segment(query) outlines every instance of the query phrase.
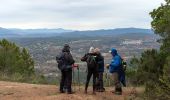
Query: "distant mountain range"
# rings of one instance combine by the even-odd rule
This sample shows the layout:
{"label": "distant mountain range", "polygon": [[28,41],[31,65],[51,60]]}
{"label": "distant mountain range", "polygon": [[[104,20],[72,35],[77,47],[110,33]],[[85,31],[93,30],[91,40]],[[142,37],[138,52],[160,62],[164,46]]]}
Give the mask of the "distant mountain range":
{"label": "distant mountain range", "polygon": [[57,36],[70,37],[74,37],[91,36],[107,36],[111,35],[112,36],[116,35],[132,33],[137,34],[153,34],[153,31],[150,29],[133,28],[118,28],[114,29],[100,30],[96,30],[82,31],[66,30],[61,28],[55,29],[19,29],[11,28],[9,29],[5,28],[1,28],[0,26],[0,36],[1,38],[8,37],[50,37]]}
{"label": "distant mountain range", "polygon": [[41,37],[52,36],[59,35],[61,33],[74,32],[71,30],[67,30],[59,28],[57,29],[44,29],[46,28],[42,29],[24,29],[10,28],[11,29],[1,28],[0,26],[0,37]]}

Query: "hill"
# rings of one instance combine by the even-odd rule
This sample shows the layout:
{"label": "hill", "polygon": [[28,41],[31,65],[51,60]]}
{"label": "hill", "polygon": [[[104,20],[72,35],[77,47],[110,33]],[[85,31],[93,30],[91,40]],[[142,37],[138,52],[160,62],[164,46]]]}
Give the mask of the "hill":
{"label": "hill", "polygon": [[90,36],[88,37],[97,36],[113,36],[123,34],[133,33],[148,34],[153,34],[153,31],[150,29],[133,28],[120,28],[114,29],[100,30],[78,31],[72,30],[60,29],[62,28],[56,29],[12,29],[0,28],[0,35],[1,39],[3,37],[51,37],[55,36],[70,37],[79,37]]}
{"label": "hill", "polygon": [[0,27],[0,37],[18,37],[20,35],[13,33],[13,31],[3,28]]}
{"label": "hill", "polygon": [[49,37],[59,35],[61,33],[73,32],[71,31],[73,30],[68,30],[60,28],[56,29],[49,29],[45,28],[41,29],[23,29],[9,28],[11,29],[1,28],[0,26],[0,37]]}
{"label": "hill", "polygon": [[66,36],[73,37],[90,36],[89,37],[95,36],[93,37],[100,36],[117,36],[121,35],[134,33],[139,34],[143,34],[147,35],[149,34],[153,34],[153,31],[150,29],[133,28],[118,28],[114,29],[100,30],[81,31],[75,31],[66,33],[62,33]]}
{"label": "hill", "polygon": [[0,100],[123,100],[128,99],[128,100],[136,98],[139,94],[143,93],[143,88],[138,88],[134,89],[131,87],[123,88],[123,95],[119,96],[114,94],[110,92],[112,88],[106,88],[107,91],[103,93],[97,93],[96,95],[92,95],[91,88],[90,86],[89,88],[89,92],[88,94],[84,94],[83,91],[83,86],[80,90],[76,89],[75,88],[76,92],[77,93],[69,95],[65,94],[62,94],[58,92],[58,87],[54,85],[42,85],[28,84],[24,83],[8,82],[0,81]]}

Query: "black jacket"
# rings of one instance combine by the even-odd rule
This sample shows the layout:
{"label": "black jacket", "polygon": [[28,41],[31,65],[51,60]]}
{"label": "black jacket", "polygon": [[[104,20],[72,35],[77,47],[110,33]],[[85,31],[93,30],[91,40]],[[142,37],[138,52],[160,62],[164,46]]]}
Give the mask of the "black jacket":
{"label": "black jacket", "polygon": [[64,48],[60,54],[56,57],[56,59],[58,63],[58,68],[61,70],[71,70],[72,68],[72,64],[76,63],[75,62],[69,50],[70,49]]}
{"label": "black jacket", "polygon": [[[87,65],[89,71],[92,67],[93,71],[95,69],[97,72],[97,55],[92,53],[88,53],[84,55],[81,59],[81,61],[87,62]],[[91,64],[88,64],[87,60],[89,56],[94,56],[95,58],[96,65],[92,66],[89,65]]]}
{"label": "black jacket", "polygon": [[104,57],[100,54],[98,54],[97,57],[98,70],[96,71],[100,72],[104,72]]}

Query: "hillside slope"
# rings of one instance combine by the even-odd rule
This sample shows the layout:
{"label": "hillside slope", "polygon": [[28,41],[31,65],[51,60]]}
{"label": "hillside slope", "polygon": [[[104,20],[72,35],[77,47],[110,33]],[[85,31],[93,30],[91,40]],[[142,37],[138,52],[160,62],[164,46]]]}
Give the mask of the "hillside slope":
{"label": "hillside slope", "polygon": [[77,86],[76,93],[74,94],[69,95],[67,94],[62,94],[58,92],[58,87],[54,85],[39,85],[23,83],[9,82],[0,81],[0,100],[124,100],[124,99],[128,100],[134,98],[135,98],[136,94],[139,94],[143,92],[143,88],[136,88],[134,92],[134,90],[132,87],[124,88],[123,89],[123,94],[124,95],[120,96],[115,95],[109,91],[111,91],[111,88],[106,88],[106,92],[102,93],[97,93],[96,95],[92,95],[91,88],[90,86],[88,94],[84,94],[83,91],[83,87],[79,90]]}

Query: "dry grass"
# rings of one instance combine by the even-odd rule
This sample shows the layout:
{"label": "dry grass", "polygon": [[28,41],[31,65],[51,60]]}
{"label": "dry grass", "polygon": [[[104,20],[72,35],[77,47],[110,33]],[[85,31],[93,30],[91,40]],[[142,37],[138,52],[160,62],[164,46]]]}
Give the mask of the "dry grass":
{"label": "dry grass", "polygon": [[90,86],[89,89],[88,94],[84,94],[83,89],[84,91],[83,87],[80,88],[80,92],[77,86],[75,89],[76,93],[74,94],[69,95],[67,94],[62,94],[58,92],[58,87],[54,85],[42,85],[28,84],[24,83],[8,82],[0,81],[0,100],[131,100],[138,99],[135,97],[139,94],[142,94],[144,90],[143,88],[135,88],[131,87],[123,88],[123,95],[119,96],[114,94],[110,92],[113,88],[106,88],[106,92],[100,93],[95,94],[97,95],[92,95],[92,89]]}

